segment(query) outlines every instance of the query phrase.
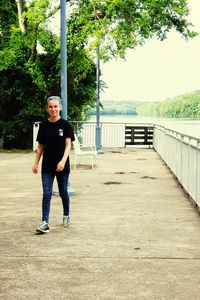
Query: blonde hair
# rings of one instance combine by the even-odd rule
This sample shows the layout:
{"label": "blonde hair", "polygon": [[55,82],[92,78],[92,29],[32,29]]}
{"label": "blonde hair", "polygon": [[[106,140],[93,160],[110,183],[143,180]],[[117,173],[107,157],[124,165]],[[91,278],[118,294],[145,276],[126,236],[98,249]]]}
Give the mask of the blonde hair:
{"label": "blonde hair", "polygon": [[47,106],[49,101],[51,100],[55,100],[59,102],[59,104],[63,103],[61,102],[61,98],[58,96],[51,96],[47,98],[46,105]]}

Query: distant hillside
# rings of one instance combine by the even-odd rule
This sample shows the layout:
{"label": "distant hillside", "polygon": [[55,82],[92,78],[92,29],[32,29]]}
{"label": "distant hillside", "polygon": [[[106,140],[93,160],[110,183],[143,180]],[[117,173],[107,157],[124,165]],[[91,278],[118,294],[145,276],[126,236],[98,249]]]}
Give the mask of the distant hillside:
{"label": "distant hillside", "polygon": [[[139,106],[150,103],[148,102],[130,101],[125,101],[104,100],[106,101],[101,101],[101,105],[100,114],[103,115],[137,115],[137,111],[136,111]],[[90,114],[93,115],[97,114],[96,113],[96,109],[93,109]]]}
{"label": "distant hillside", "polygon": [[137,113],[142,116],[155,117],[179,118],[185,118],[200,119],[200,91],[194,91],[196,92],[188,93],[184,94],[171,99],[167,99],[163,101],[150,103],[137,107]]}

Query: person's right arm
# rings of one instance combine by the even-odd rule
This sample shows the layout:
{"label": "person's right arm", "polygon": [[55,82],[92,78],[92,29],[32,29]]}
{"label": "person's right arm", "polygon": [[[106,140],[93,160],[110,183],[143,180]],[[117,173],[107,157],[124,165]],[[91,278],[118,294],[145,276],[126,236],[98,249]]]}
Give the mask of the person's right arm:
{"label": "person's right arm", "polygon": [[34,164],[32,168],[32,172],[35,174],[39,173],[38,172],[38,167],[40,159],[42,155],[44,149],[44,145],[42,144],[38,144],[38,146],[36,152],[35,160]]}

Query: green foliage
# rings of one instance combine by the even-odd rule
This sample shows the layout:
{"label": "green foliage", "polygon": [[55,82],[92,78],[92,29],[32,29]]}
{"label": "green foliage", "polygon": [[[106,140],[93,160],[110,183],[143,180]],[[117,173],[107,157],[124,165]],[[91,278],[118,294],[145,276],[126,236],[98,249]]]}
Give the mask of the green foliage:
{"label": "green foliage", "polygon": [[[47,55],[43,54],[37,54],[33,61],[32,56],[32,49],[34,41],[31,38],[29,41],[27,34],[23,34],[17,27],[11,27],[10,34],[8,41],[0,53],[0,71],[1,77],[0,88],[1,92],[0,105],[1,126],[0,127],[1,143],[4,148],[22,148],[31,147],[32,141],[32,123],[35,121],[44,117],[44,100],[46,96],[51,90],[53,85],[55,88],[59,83],[57,74],[58,70],[52,68],[50,77],[47,72],[49,69],[49,61],[51,60],[52,65],[56,64],[58,55],[53,48],[51,52]],[[52,45],[57,43],[56,39],[53,40]]]}
{"label": "green foliage", "polygon": [[[18,28],[18,24],[14,23],[6,37],[7,41],[0,50],[0,72],[1,76],[0,87],[1,92],[0,105],[0,146],[6,149],[15,148],[30,148],[32,145],[32,130],[33,122],[44,119],[45,115],[44,105],[47,97],[51,95],[60,95],[60,43],[59,38],[44,28],[46,17],[45,12],[49,1],[36,0],[31,2],[30,6],[25,8],[23,16],[26,21],[26,29],[24,33]],[[85,118],[89,107],[95,102],[96,78],[95,66],[85,49],[77,41],[75,44],[71,38],[68,42],[68,87],[69,109],[69,118],[75,120]],[[37,48],[38,43],[42,46],[42,51],[38,53]],[[71,36],[73,40],[73,30]],[[37,14],[38,18],[34,18]]]}
{"label": "green foliage", "polygon": [[[103,115],[137,115],[137,108],[142,105],[141,102],[137,101],[130,101],[122,100],[120,101],[109,100],[105,101],[102,101],[101,104],[101,109],[100,114]],[[94,108],[90,113],[91,115],[95,115],[96,114],[96,110]]]}
{"label": "green foliage", "polygon": [[177,118],[183,118],[200,119],[200,91],[195,91],[197,92],[189,93],[185,94],[174,98],[175,99],[168,99],[164,101],[158,102],[156,102],[138,107],[137,110],[138,114],[142,116],[158,117]]}
{"label": "green foliage", "polygon": [[[191,30],[191,25],[187,20],[188,13],[187,2],[186,0],[172,0],[168,1],[162,0],[106,0],[102,1],[96,0],[78,0],[72,16],[76,21],[76,26],[80,28],[80,33],[85,45],[89,46],[90,49],[97,49],[100,45],[100,55],[102,59],[107,60],[112,57],[121,56],[119,57],[124,57],[127,48],[135,48],[136,46],[144,44],[146,39],[156,36],[158,39],[163,40],[167,37],[168,32],[173,28],[182,34],[185,38],[193,37],[197,34]],[[103,17],[97,15],[100,10],[103,14]]]}
{"label": "green foliage", "polygon": [[88,110],[93,107],[96,99],[96,67],[89,54],[85,49],[83,43],[83,38],[80,34],[77,25],[77,19],[72,17],[68,22],[68,38],[67,42],[68,48],[68,86],[74,88],[68,88],[69,110],[69,115],[71,120],[85,120],[88,114]]}
{"label": "green foliage", "polygon": [[17,8],[15,2],[15,0],[9,0],[11,1],[5,0],[1,0],[0,5],[0,50],[2,49],[3,45],[7,43],[9,36],[9,32],[14,23],[16,26],[18,21],[17,14]]}

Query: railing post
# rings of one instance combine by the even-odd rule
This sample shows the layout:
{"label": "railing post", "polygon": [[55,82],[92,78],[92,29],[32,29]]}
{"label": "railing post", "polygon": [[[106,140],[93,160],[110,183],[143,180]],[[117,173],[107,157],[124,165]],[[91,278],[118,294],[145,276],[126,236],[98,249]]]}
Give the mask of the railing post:
{"label": "railing post", "polygon": [[181,142],[181,152],[180,150],[181,154],[180,157],[181,155],[180,160],[180,182],[182,182],[183,178],[183,173],[182,175],[183,169],[182,164],[183,166],[182,162],[183,156],[183,141],[184,137],[182,134],[180,138]]}
{"label": "railing post", "polygon": [[200,173],[199,166],[199,155],[200,147],[199,149],[200,143],[199,139],[197,142],[196,155],[196,196],[197,204],[200,197],[198,196],[200,196],[198,192],[199,192],[199,171]]}
{"label": "railing post", "polygon": [[191,138],[188,138],[188,192],[190,195],[190,175],[189,177],[190,171],[189,173],[190,167],[190,148]]}

